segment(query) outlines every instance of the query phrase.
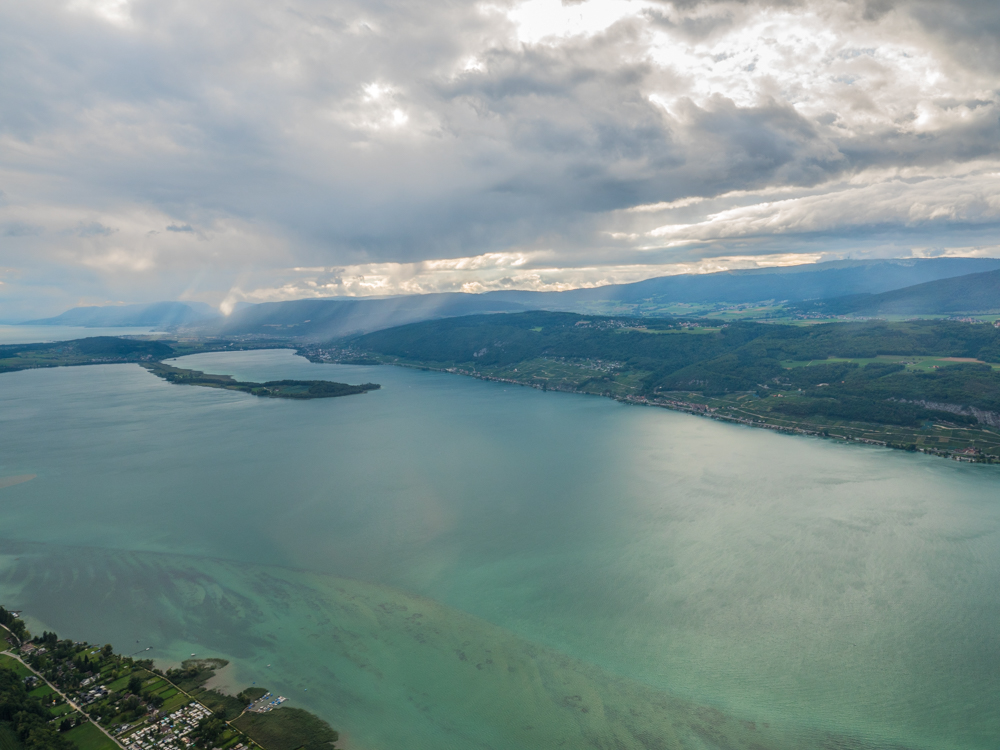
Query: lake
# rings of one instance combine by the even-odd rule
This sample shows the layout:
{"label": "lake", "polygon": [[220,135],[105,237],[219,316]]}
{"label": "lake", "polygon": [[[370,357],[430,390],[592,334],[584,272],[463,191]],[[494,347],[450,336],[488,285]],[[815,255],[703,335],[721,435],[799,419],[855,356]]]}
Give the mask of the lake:
{"label": "lake", "polygon": [[[343,398],[297,402],[167,383],[132,365],[91,366],[0,374],[0,604],[24,610],[29,626],[150,655],[170,665],[193,653],[232,660],[222,680],[234,687],[260,683],[330,720],[354,750],[617,748],[995,748],[1000,737],[1000,473],[997,468],[746,428],[667,411],[402,368],[316,365],[283,350],[207,354],[178,359],[180,365],[255,381],[290,378],[382,383],[382,390]],[[3,477],[37,476],[4,488]]]}

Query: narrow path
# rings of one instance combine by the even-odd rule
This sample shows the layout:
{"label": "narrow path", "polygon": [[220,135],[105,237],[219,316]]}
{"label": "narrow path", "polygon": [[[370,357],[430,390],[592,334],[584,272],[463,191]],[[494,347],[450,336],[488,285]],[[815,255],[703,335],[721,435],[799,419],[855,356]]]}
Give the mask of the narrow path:
{"label": "narrow path", "polygon": [[4,631],[17,642],[17,646],[19,649],[22,644],[21,640],[8,628],[4,625],[0,624],[0,628]]}
{"label": "narrow path", "polygon": [[[19,662],[66,701],[72,708],[83,716],[87,716],[83,709],[72,701],[61,691],[53,685],[27,663],[17,654],[7,651],[1,653]],[[156,674],[145,668],[146,673],[160,678],[175,688],[192,702],[196,703],[210,713],[214,715],[213,711],[187,691],[182,689],[162,674]],[[234,730],[245,736],[257,745],[248,735],[235,726],[234,722],[241,718],[247,712],[245,707],[238,716],[230,720],[223,719],[224,723]],[[113,742],[117,747],[125,749],[121,743],[96,721],[90,720],[93,724]],[[12,637],[21,645],[21,641],[5,626],[0,623],[0,629]]]}
{"label": "narrow path", "polygon": [[[5,655],[19,662],[67,702],[71,707],[82,715],[87,716],[83,709],[72,701],[66,695],[37,672],[18,655],[5,651]],[[121,744],[96,721],[90,720],[92,724],[98,728],[103,733],[119,748],[124,748]]]}

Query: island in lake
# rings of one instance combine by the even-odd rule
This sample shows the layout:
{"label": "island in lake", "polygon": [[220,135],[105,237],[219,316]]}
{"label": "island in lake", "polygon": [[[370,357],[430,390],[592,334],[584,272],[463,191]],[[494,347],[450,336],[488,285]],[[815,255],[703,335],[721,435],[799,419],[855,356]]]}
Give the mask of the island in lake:
{"label": "island in lake", "polygon": [[159,362],[141,362],[141,366],[159,377],[176,384],[193,385],[241,391],[257,396],[293,399],[307,399],[337,397],[361,393],[381,388],[380,384],[368,383],[353,385],[323,380],[291,380],[269,381],[261,383],[238,381],[227,375],[207,374],[201,371],[178,368]]}
{"label": "island in lake", "polygon": [[[368,383],[353,385],[324,380],[281,380],[261,383],[238,381],[227,375],[208,374],[200,371],[180,368],[165,364],[161,360],[197,353],[234,350],[233,342],[207,339],[181,343],[170,341],[136,339],[104,336],[60,342],[0,346],[0,373],[38,368],[100,364],[136,363],[155,375],[172,383],[234,390],[261,397],[305,400],[353,395],[379,389],[380,384]],[[273,342],[260,346],[237,345],[239,349],[254,348],[274,348]]]}

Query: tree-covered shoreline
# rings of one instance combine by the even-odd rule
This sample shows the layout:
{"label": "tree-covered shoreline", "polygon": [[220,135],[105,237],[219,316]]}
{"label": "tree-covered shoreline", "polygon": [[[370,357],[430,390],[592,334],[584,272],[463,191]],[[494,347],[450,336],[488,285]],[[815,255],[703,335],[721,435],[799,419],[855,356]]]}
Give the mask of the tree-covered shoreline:
{"label": "tree-covered shoreline", "polygon": [[264,688],[251,687],[234,696],[204,687],[206,682],[227,662],[221,659],[187,660],[178,668],[161,671],[149,660],[116,654],[111,645],[97,646],[86,642],[61,639],[52,631],[33,638],[20,618],[0,606],[0,617],[10,653],[0,655],[0,746],[28,750],[110,750],[121,746],[240,750],[334,750],[338,735],[325,721],[306,711],[281,707],[258,712],[252,702],[267,692]]}
{"label": "tree-covered shoreline", "polygon": [[[950,455],[961,449],[1000,458],[1000,395],[1000,330],[990,325],[938,320],[788,325],[667,318],[661,319],[583,316],[570,313],[538,312],[476,316],[414,324],[341,340],[335,346],[343,358],[378,357],[387,362],[422,366],[549,389],[590,393],[672,408],[684,403],[697,413],[793,431],[840,436],[846,428],[869,442]],[[954,439],[942,440],[941,429],[956,430]]]}

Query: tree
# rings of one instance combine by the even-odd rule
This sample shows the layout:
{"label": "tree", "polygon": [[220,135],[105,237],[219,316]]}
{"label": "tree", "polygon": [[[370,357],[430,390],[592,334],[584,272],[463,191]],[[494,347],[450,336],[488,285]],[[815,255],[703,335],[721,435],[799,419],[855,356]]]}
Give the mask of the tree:
{"label": "tree", "polygon": [[143,684],[143,680],[141,676],[134,674],[129,679],[127,688],[129,692],[135,695],[139,695]]}
{"label": "tree", "polygon": [[195,738],[197,747],[206,748],[211,747],[213,742],[224,732],[226,726],[224,722],[215,716],[209,716],[201,720],[192,735]]}
{"label": "tree", "polygon": [[110,644],[106,644],[102,649],[101,652],[106,659],[114,654],[113,648]]}
{"label": "tree", "polygon": [[10,722],[25,750],[72,750],[73,746],[57,732],[56,728],[48,725],[49,714],[38,699],[30,697],[22,678],[12,669],[0,668],[0,720]]}

